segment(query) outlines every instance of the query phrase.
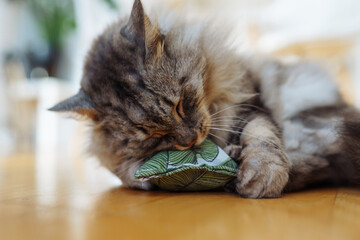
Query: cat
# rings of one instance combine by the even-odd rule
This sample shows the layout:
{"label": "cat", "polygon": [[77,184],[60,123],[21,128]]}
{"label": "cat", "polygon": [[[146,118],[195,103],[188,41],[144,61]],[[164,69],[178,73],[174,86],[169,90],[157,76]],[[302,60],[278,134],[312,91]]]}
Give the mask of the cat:
{"label": "cat", "polygon": [[99,158],[102,164],[121,179],[125,187],[147,190],[155,188],[148,182],[142,182],[134,178],[134,173],[149,157],[159,151],[172,149],[183,150],[202,143],[207,136],[225,150],[239,165],[236,179],[228,184],[227,188],[246,198],[279,198],[284,191],[294,191],[319,183],[349,184],[358,186],[360,174],[360,112],[344,102],[333,79],[315,63],[306,62],[288,63],[265,57],[238,53],[226,45],[227,35],[222,31],[207,24],[194,25],[178,19],[174,21],[158,21],[146,15],[140,0],[135,0],[130,16],[111,25],[94,42],[87,56],[80,91],[75,95],[49,109],[60,112],[74,112],[86,117],[92,123],[90,152]]}

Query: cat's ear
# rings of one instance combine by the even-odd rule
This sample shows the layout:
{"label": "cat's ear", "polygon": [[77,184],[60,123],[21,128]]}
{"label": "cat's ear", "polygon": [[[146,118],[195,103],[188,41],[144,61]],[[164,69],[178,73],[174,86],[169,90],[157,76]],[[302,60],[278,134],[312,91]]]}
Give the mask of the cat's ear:
{"label": "cat's ear", "polygon": [[90,118],[94,120],[97,118],[97,113],[89,96],[81,89],[80,89],[78,93],[75,95],[57,104],[48,110],[50,111],[63,112],[69,112],[76,113],[82,116],[84,116]]}
{"label": "cat's ear", "polygon": [[132,9],[128,22],[121,30],[121,34],[126,38],[136,44],[145,51],[145,16],[144,10],[142,4],[140,0],[135,0]]}
{"label": "cat's ear", "polygon": [[140,0],[135,0],[128,23],[121,29],[121,34],[129,40],[135,43],[141,50],[144,55],[148,57],[150,56],[154,56],[158,57],[162,53],[163,45],[162,36],[158,27],[157,24],[153,24],[149,18],[145,13],[142,4]]}

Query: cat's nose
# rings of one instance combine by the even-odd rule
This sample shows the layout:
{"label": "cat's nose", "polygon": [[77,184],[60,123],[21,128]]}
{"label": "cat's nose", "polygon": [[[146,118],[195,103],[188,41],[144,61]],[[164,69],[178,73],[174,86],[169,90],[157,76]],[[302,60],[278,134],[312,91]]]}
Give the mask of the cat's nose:
{"label": "cat's nose", "polygon": [[189,148],[193,146],[197,141],[197,138],[195,139],[189,143],[186,147]]}
{"label": "cat's nose", "polygon": [[183,138],[175,145],[177,149],[182,150],[187,149],[191,147],[196,144],[196,143],[198,139],[198,134],[196,132],[193,134],[189,135],[185,138]]}

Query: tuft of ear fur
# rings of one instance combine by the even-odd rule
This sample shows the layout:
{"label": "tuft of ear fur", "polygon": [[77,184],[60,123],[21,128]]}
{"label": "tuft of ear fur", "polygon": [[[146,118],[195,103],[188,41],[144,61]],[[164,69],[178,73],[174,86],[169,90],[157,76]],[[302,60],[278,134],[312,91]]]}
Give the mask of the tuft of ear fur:
{"label": "tuft of ear fur", "polygon": [[97,118],[97,113],[93,106],[93,104],[89,96],[88,96],[81,88],[78,93],[75,95],[57,104],[48,110],[50,111],[63,112],[71,112],[76,113],[82,116],[85,116],[94,120]]}
{"label": "tuft of ear fur", "polygon": [[152,24],[149,18],[145,14],[145,38],[146,56],[148,57],[152,57],[156,59],[160,58],[163,52],[164,47],[164,43],[163,36],[160,32],[159,28],[157,24]]}
{"label": "tuft of ear fur", "polygon": [[124,37],[130,41],[135,43],[141,50],[145,57],[153,57],[158,58],[161,56],[163,48],[163,38],[161,34],[157,24],[152,24],[149,18],[145,13],[142,4],[140,0],[135,0],[128,23],[121,29],[121,33]]}

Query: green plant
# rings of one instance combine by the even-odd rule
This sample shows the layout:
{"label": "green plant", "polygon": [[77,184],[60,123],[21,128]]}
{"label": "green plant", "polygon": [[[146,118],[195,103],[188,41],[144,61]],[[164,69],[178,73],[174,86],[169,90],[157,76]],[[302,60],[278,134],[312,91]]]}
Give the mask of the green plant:
{"label": "green plant", "polygon": [[118,8],[118,7],[117,3],[113,0],[101,0],[103,1],[111,8],[115,10],[119,9]]}
{"label": "green plant", "polygon": [[[57,67],[66,38],[76,27],[75,14],[73,0],[23,0],[28,6],[36,21],[37,26],[42,36],[48,45],[49,53],[43,67],[47,70],[50,76],[55,76],[56,74]],[[118,7],[115,0],[101,0],[114,10],[118,9]]]}
{"label": "green plant", "polygon": [[60,50],[64,42],[66,36],[76,27],[74,9],[72,0],[28,0],[29,6],[37,22],[40,31],[50,48]]}

